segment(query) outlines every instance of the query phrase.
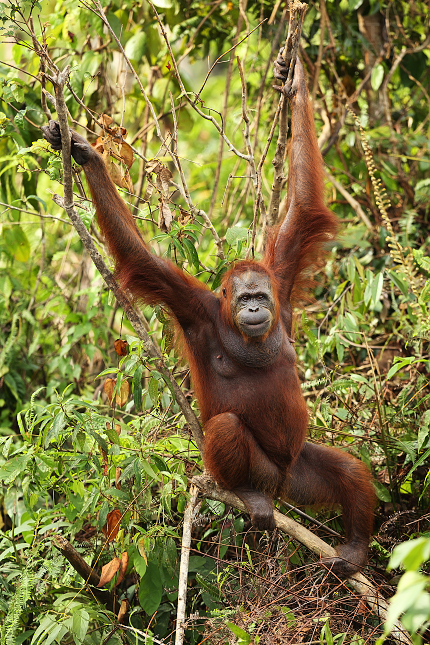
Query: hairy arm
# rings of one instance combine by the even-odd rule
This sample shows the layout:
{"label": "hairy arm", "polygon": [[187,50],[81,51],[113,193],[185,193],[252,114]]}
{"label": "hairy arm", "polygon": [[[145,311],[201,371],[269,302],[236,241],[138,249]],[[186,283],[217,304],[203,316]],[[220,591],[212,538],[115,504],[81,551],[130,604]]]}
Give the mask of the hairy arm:
{"label": "hairy arm", "polygon": [[[126,205],[119,195],[102,158],[83,137],[72,131],[71,150],[73,158],[83,167],[96,211],[98,223],[116,263],[116,274],[122,286],[149,304],[163,303],[170,309],[182,327],[186,328],[193,324],[207,319],[207,303],[216,297],[195,278],[186,274],[171,262],[153,255],[146,246],[136,225]],[[44,136],[54,149],[61,149],[61,137],[58,124],[52,120],[43,130]]]}
{"label": "hairy arm", "polygon": [[[301,61],[297,58],[292,85],[282,88],[292,104],[292,136],[289,160],[289,175],[287,205],[287,213],[283,222],[269,244],[266,254],[266,261],[271,264],[282,284],[281,292],[285,303],[289,301],[294,288],[294,295],[303,291],[309,281],[306,276],[318,263],[324,252],[324,244],[333,237],[337,229],[336,216],[324,205],[323,160],[318,147],[314,124],[313,113]],[[285,69],[281,53],[275,64],[275,76],[281,80],[285,78]]]}

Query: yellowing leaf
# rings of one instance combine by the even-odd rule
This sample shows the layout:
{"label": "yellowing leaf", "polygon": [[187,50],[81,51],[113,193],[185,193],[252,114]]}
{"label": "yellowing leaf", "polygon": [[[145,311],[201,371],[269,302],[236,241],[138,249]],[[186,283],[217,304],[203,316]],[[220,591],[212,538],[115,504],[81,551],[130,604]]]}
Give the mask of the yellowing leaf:
{"label": "yellowing leaf", "polygon": [[26,235],[21,227],[16,225],[10,227],[4,226],[2,233],[6,247],[16,260],[22,262],[27,262],[30,256],[30,245]]}

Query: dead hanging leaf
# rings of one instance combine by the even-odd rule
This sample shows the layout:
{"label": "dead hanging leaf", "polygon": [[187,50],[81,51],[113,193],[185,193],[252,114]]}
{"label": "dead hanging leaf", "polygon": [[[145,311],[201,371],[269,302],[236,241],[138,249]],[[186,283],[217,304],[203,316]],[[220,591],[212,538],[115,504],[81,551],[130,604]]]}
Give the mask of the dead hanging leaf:
{"label": "dead hanging leaf", "polygon": [[118,356],[126,356],[127,354],[127,349],[128,345],[127,341],[121,339],[117,339],[114,343],[114,347],[116,352]]}
{"label": "dead hanging leaf", "polygon": [[133,192],[133,185],[128,170],[126,170],[123,175],[120,167],[112,161],[109,156],[109,159],[105,161],[109,174],[114,183],[118,186],[126,189],[130,192]]}
{"label": "dead hanging leaf", "polygon": [[115,486],[119,491],[121,487],[122,486],[118,483],[121,475],[121,468],[117,467],[116,469],[115,480]]}
{"label": "dead hanging leaf", "polygon": [[121,426],[119,424],[115,424],[114,428],[117,435],[120,436],[121,434]]}
{"label": "dead hanging leaf", "polygon": [[152,173],[156,175],[156,180],[157,186],[161,193],[167,196],[170,182],[173,176],[170,170],[162,163],[158,159],[154,159],[147,162],[145,169],[147,173]]}
{"label": "dead hanging leaf", "polygon": [[173,216],[168,203],[162,195],[159,199],[159,218],[158,225],[160,229],[165,232],[170,232]]}
{"label": "dead hanging leaf", "polygon": [[149,202],[152,195],[154,191],[154,187],[155,188],[152,182],[148,179],[148,183],[147,186],[146,191],[143,197],[143,201],[148,202]]}
{"label": "dead hanging leaf", "polygon": [[116,395],[116,402],[119,407],[123,407],[127,402],[129,397],[130,386],[128,381],[122,381],[120,388],[120,390]]}
{"label": "dead hanging leaf", "polygon": [[121,565],[121,561],[118,557],[114,557],[111,561],[102,567],[102,571],[101,573],[100,580],[97,586],[98,588],[102,587],[111,581],[116,573],[119,569]]}
{"label": "dead hanging leaf", "polygon": [[[130,145],[122,140],[123,134],[126,134],[126,130],[122,128],[108,128],[108,136],[99,136],[93,146],[102,156],[104,160],[110,175],[115,184],[128,190],[133,192],[133,185],[129,174],[129,170],[134,160],[134,154]],[[125,171],[117,164],[113,162],[111,156],[126,165]]]}
{"label": "dead hanging leaf", "polygon": [[145,169],[147,173],[153,173],[157,175],[161,170],[163,168],[163,164],[157,159],[155,158],[151,160],[149,160],[146,164]]}
{"label": "dead hanging leaf", "polygon": [[128,603],[127,600],[122,600],[119,612],[118,611],[117,622],[118,624],[122,624],[122,623],[127,612]]}
{"label": "dead hanging leaf", "polygon": [[106,452],[104,450],[100,449],[101,451],[103,463],[103,476],[107,476],[108,475],[109,467],[108,460],[108,456]]}
{"label": "dead hanging leaf", "polygon": [[179,211],[180,213],[178,219],[180,226],[184,226],[188,223],[193,221],[193,216],[187,211],[180,206],[179,207]]}
{"label": "dead hanging leaf", "polygon": [[107,378],[105,381],[104,386],[104,391],[108,398],[110,404],[112,405],[113,396],[113,392],[116,384],[116,379],[111,378]]}
{"label": "dead hanging leaf", "polygon": [[157,185],[160,191],[165,195],[169,195],[169,189],[170,181],[173,176],[169,169],[164,166],[157,175]]}
{"label": "dead hanging leaf", "polygon": [[119,570],[119,574],[114,586],[118,586],[122,581],[125,575],[127,568],[129,560],[129,557],[127,552],[123,552],[121,558],[121,565]]}
{"label": "dead hanging leaf", "polygon": [[125,142],[123,142],[122,144],[121,142],[120,150],[121,158],[127,166],[129,168],[130,168],[134,160],[134,155],[133,150],[129,144]]}
{"label": "dead hanging leaf", "polygon": [[[116,392],[115,401],[119,407],[123,407],[127,402],[129,397],[130,387],[128,381],[124,380],[121,384],[119,392]],[[108,398],[110,404],[113,408],[113,395],[117,380],[112,378],[107,378],[104,384],[104,391]]]}
{"label": "dead hanging leaf", "polygon": [[137,547],[140,555],[141,555],[145,562],[145,564],[148,564],[147,558],[145,550],[145,538],[142,538],[137,541]]}
{"label": "dead hanging leaf", "polygon": [[113,118],[106,114],[102,114],[100,118],[100,121],[103,127],[107,129],[109,129],[109,127],[113,122]]}
{"label": "dead hanging leaf", "polygon": [[112,542],[118,534],[120,526],[121,517],[121,513],[119,509],[114,509],[107,514],[106,523],[103,527],[102,531],[106,538],[106,542]]}

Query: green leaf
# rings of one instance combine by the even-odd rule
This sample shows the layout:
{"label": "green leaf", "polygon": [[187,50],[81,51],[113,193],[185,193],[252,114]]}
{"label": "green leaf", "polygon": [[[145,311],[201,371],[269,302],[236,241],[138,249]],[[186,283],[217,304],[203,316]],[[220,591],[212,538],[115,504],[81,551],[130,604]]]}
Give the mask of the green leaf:
{"label": "green leaf", "polygon": [[240,240],[246,239],[248,234],[248,229],[241,227],[235,226],[228,229],[226,233],[226,239],[228,246],[232,246]]}
{"label": "green leaf", "polygon": [[148,615],[152,616],[158,608],[161,602],[163,588],[160,569],[157,562],[148,562],[146,573],[141,580],[139,587],[138,597],[141,606]]}
{"label": "green leaf", "polygon": [[403,280],[399,273],[392,271],[391,270],[388,274],[393,283],[397,286],[404,296],[408,296],[409,288],[407,282]]}
{"label": "green leaf", "polygon": [[381,272],[372,280],[371,289],[372,302],[373,308],[378,304],[382,293],[383,283],[383,273]]}
{"label": "green leaf", "polygon": [[399,582],[397,591],[395,595],[391,600],[388,610],[387,618],[385,626],[386,631],[391,630],[399,616],[410,608],[416,603],[428,584],[428,578],[414,571],[407,571],[402,577]]}
{"label": "green leaf", "polygon": [[397,360],[397,362],[395,358],[395,362],[390,369],[387,375],[387,380],[391,378],[400,370],[404,367],[404,366],[409,365],[416,361],[414,357],[406,357],[408,358]]}
{"label": "green leaf", "polygon": [[25,233],[20,226],[16,225],[17,226],[4,227],[2,233],[5,243],[5,245],[9,251],[18,262],[27,262],[30,256],[30,244]]}
{"label": "green leaf", "polygon": [[379,482],[375,481],[373,483],[378,499],[385,502],[391,502],[391,496],[389,492],[385,486]]}
{"label": "green leaf", "polygon": [[150,465],[146,460],[144,460],[140,462],[143,470],[148,474],[150,478],[156,481],[159,479],[154,471]]}
{"label": "green leaf", "polygon": [[148,392],[149,395],[154,406],[157,402],[158,398],[158,380],[154,378],[151,378],[149,383]]}
{"label": "green leaf", "polygon": [[219,268],[212,283],[212,289],[215,291],[220,285],[224,274],[227,270],[227,267],[225,262],[223,262]]}
{"label": "green leaf", "polygon": [[147,565],[144,558],[139,553],[137,547],[136,549],[133,558],[133,563],[136,571],[141,578],[145,576],[147,568]]}
{"label": "green leaf", "polygon": [[128,41],[125,46],[125,52],[130,59],[136,62],[140,62],[145,52],[146,46],[146,33],[142,30],[132,36]]}
{"label": "green leaf", "polygon": [[109,450],[109,446],[107,442],[96,432],[90,428],[87,423],[85,428],[86,432],[92,436],[103,451],[107,453]]}
{"label": "green leaf", "polygon": [[57,415],[56,415],[52,424],[46,436],[44,444],[46,449],[52,440],[57,439],[67,422],[65,414],[61,409]]}
{"label": "green leaf", "polygon": [[428,280],[427,280],[423,287],[419,296],[419,304],[423,304],[427,303],[430,299],[430,279]]}
{"label": "green leaf", "polygon": [[72,632],[76,645],[80,645],[84,640],[87,633],[89,622],[89,616],[88,612],[83,609],[74,610],[73,612]]}
{"label": "green leaf", "polygon": [[389,569],[396,569],[402,564],[406,570],[416,570],[425,562],[430,559],[430,539],[426,537],[421,537],[399,544],[394,549],[389,564]]}
{"label": "green leaf", "polygon": [[382,64],[378,64],[372,71],[371,78],[371,84],[373,91],[377,91],[381,85],[384,77],[384,68]]}
{"label": "green leaf", "polygon": [[233,623],[227,621],[226,625],[233,633],[234,635],[238,637],[238,645],[248,645],[251,641],[251,636],[246,632],[242,629]]}
{"label": "green leaf", "polygon": [[114,444],[120,445],[120,442],[119,437],[115,429],[110,426],[106,426],[105,431],[110,441]]}
{"label": "green leaf", "polygon": [[24,455],[19,455],[13,458],[9,461],[3,464],[0,468],[0,481],[2,481],[6,484],[10,483],[22,475],[26,468],[27,464],[30,459],[31,455],[26,454]]}
{"label": "green leaf", "polygon": [[175,542],[172,537],[168,537],[166,541],[164,552],[165,560],[165,564],[168,571],[173,575],[175,571],[177,563],[177,550]]}
{"label": "green leaf", "polygon": [[185,248],[189,257],[189,263],[193,265],[196,269],[199,269],[200,264],[198,254],[193,243],[188,239],[183,237],[182,241],[183,245]]}

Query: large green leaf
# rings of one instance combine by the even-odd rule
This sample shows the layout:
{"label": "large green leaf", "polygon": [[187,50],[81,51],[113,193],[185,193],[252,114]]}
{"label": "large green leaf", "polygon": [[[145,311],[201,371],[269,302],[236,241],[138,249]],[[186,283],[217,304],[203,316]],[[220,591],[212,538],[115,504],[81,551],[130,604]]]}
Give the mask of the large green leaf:
{"label": "large green leaf", "polygon": [[23,262],[27,262],[30,256],[30,244],[26,235],[22,228],[16,224],[15,226],[5,227],[4,226],[2,234],[7,248],[17,261]]}

